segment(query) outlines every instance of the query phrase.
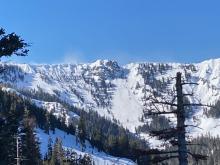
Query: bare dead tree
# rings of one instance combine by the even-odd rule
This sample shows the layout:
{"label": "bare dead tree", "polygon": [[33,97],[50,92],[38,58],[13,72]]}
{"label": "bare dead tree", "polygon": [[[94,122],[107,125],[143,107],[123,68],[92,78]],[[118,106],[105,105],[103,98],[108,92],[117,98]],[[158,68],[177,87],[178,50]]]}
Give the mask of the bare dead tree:
{"label": "bare dead tree", "polygon": [[164,98],[159,99],[153,95],[149,96],[148,100],[150,104],[149,109],[145,113],[145,117],[155,115],[162,115],[173,114],[176,119],[176,126],[169,128],[161,130],[151,130],[150,135],[154,137],[158,137],[158,139],[167,141],[173,146],[177,146],[177,149],[172,151],[156,150],[143,151],[137,150],[137,153],[141,154],[154,155],[154,159],[151,160],[152,163],[157,163],[166,160],[174,158],[178,158],[179,165],[188,165],[188,156],[190,156],[198,162],[200,160],[206,160],[208,156],[199,154],[192,153],[187,149],[187,145],[195,145],[186,140],[186,127],[192,126],[197,127],[193,125],[185,125],[186,115],[186,107],[195,106],[207,106],[200,103],[187,103],[183,100],[188,96],[193,96],[193,93],[183,93],[183,86],[189,84],[193,85],[197,85],[197,83],[184,82],[182,79],[182,75],[179,71],[176,75],[175,82],[176,80],[175,89],[171,101],[168,101]]}

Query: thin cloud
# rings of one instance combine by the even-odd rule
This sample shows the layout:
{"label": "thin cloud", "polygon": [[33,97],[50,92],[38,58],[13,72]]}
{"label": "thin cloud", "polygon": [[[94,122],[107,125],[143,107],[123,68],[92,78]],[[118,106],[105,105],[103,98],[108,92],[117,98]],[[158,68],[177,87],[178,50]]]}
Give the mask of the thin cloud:
{"label": "thin cloud", "polygon": [[84,62],[84,54],[80,51],[69,51],[71,52],[67,52],[64,56],[62,63],[71,64],[76,64]]}

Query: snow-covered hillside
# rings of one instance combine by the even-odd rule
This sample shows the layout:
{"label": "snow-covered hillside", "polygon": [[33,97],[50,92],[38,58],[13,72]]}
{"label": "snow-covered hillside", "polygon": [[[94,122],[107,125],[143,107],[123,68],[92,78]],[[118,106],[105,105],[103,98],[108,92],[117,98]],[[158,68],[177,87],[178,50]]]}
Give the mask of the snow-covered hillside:
{"label": "snow-covered hillside", "polygon": [[121,165],[133,165],[137,164],[128,159],[118,157],[114,157],[107,154],[103,152],[98,151],[96,148],[92,147],[90,143],[87,140],[85,143],[85,150],[84,148],[82,152],[81,146],[79,141],[77,142],[76,136],[72,135],[58,129],[55,129],[55,131],[50,131],[49,134],[45,133],[45,131],[40,129],[37,129],[36,131],[40,144],[40,150],[42,155],[44,155],[47,153],[47,149],[49,137],[52,141],[54,143],[57,137],[58,138],[62,139],[62,142],[64,149],[69,149],[77,154],[82,156],[86,154],[91,156],[92,159],[95,164],[96,165],[110,165],[114,164]]}
{"label": "snow-covered hillside", "polygon": [[[175,82],[173,78],[178,71],[182,72],[185,81],[198,83],[198,86],[188,85],[184,86],[184,93],[194,92],[195,98],[187,98],[191,101],[196,102],[201,102],[205,104],[213,104],[220,99],[220,59],[213,59],[195,64],[163,63],[132,63],[125,66],[120,66],[116,61],[103,60],[99,60],[93,63],[73,65],[69,64],[47,65],[33,65],[25,64],[1,63],[0,65],[6,68],[5,72],[0,76],[0,80],[6,85],[22,93],[29,90],[47,93],[56,97],[60,100],[76,107],[86,110],[92,110],[96,111],[101,115],[118,120],[120,124],[127,128],[132,132],[135,132],[135,128],[144,124],[142,119],[143,112],[148,106],[146,99],[152,91],[157,91],[162,96],[166,96],[166,91],[172,90]],[[193,130],[196,136],[199,133],[205,133],[209,131],[213,134],[217,135],[220,129],[217,125],[220,121],[219,119],[206,118],[201,108],[194,108],[193,111],[198,123],[204,130]],[[46,109],[50,108],[52,104],[40,103]],[[192,122],[192,118],[187,122]]]}

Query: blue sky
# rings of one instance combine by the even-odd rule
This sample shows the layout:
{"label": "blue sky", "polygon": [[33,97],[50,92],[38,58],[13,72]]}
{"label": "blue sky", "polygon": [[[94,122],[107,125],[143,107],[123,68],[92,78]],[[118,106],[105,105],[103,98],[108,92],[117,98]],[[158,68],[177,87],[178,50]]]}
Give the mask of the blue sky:
{"label": "blue sky", "polygon": [[30,52],[28,57],[11,58],[14,60],[21,62],[41,63],[80,62],[91,62],[97,59],[111,59],[119,61],[122,64],[138,61],[164,61],[187,62],[196,62],[211,58],[216,58],[220,57],[220,2],[216,1],[190,0],[186,0],[182,1],[178,0],[61,0],[5,0],[1,1],[0,20],[0,25],[8,32],[15,32],[23,37],[27,42],[31,43]]}

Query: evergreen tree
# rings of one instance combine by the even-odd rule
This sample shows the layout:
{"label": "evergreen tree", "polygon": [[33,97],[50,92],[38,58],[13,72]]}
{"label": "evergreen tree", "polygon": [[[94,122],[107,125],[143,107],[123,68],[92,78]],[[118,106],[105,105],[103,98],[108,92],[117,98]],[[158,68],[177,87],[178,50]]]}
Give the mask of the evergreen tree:
{"label": "evergreen tree", "polygon": [[83,116],[80,116],[80,119],[78,125],[78,137],[79,137],[82,149],[83,150],[86,137],[86,133],[85,120]]}
{"label": "evergreen tree", "polygon": [[52,158],[53,150],[52,146],[53,142],[51,137],[49,137],[48,141],[48,145],[47,148],[48,146],[47,159],[50,161]]}
{"label": "evergreen tree", "polygon": [[28,44],[24,42],[24,41],[21,37],[14,33],[6,34],[4,29],[2,28],[0,28],[0,58],[4,56],[10,56],[14,54],[18,56],[26,56],[29,50],[25,48],[29,45]]}
{"label": "evergreen tree", "polygon": [[110,135],[108,137],[107,146],[105,146],[109,149],[109,153],[118,153],[118,148],[119,144],[118,146],[118,141],[117,137]]}
{"label": "evergreen tree", "polygon": [[[82,139],[84,139],[83,146],[86,139],[91,142],[93,146],[114,156],[132,158],[132,160],[138,159],[138,155],[135,152],[134,148],[146,148],[147,146],[145,142],[141,140],[137,137],[130,133],[122,127],[111,121],[103,117],[100,117],[97,113],[93,111],[87,112],[80,110],[74,107],[66,107],[71,111],[81,116],[81,120],[76,121],[73,126],[66,126],[64,122],[63,124],[60,120],[50,113],[47,113],[44,109],[37,107],[27,100],[24,100],[20,97],[15,94],[9,93],[4,92],[0,90],[0,134],[2,134],[0,141],[0,148],[2,152],[0,152],[0,160],[5,162],[5,164],[14,164],[16,155],[16,138],[18,134],[18,128],[21,128],[21,132],[24,132],[22,136],[21,146],[24,144],[23,148],[22,146],[23,151],[22,155],[24,159],[26,158],[27,149],[26,144],[26,132],[33,129],[26,128],[25,125],[33,125],[24,123],[30,123],[28,122],[36,124],[40,128],[45,130],[49,127],[45,126],[50,122],[50,128],[56,128],[73,134],[78,132],[73,131],[74,126],[79,124],[79,130],[81,130],[77,136]],[[54,165],[54,150],[52,150],[52,157],[50,161],[48,161],[51,152],[48,152],[44,158],[45,161],[44,164],[49,165]],[[83,158],[78,156],[71,151],[73,159],[74,158],[75,162],[79,163],[79,160]],[[128,144],[129,145],[125,147],[130,150],[123,153],[119,151],[122,150],[121,144]],[[122,142],[124,138],[121,137],[121,142],[120,146],[118,143],[119,137],[126,134],[126,143]],[[68,161],[63,162],[67,164],[71,162],[69,158]],[[29,110],[28,112],[24,112],[25,108]],[[26,163],[27,160],[23,160],[22,163]],[[129,147],[131,143],[133,147]]]}
{"label": "evergreen tree", "polygon": [[63,165],[64,163],[64,152],[62,147],[62,143],[61,139],[57,138],[56,138],[53,150],[52,158],[54,165]]}
{"label": "evergreen tree", "polygon": [[[94,145],[92,146],[96,146],[100,152],[100,149],[102,149],[102,144],[103,146],[102,142],[103,140],[102,135],[100,131],[96,129],[95,129],[92,131],[91,140],[92,138],[91,143]],[[107,145],[108,147],[109,142]],[[108,148],[107,146],[106,148]]]}
{"label": "evergreen tree", "polygon": [[38,165],[40,162],[41,161],[40,158],[39,143],[36,137],[35,130],[34,132],[35,124],[35,120],[33,117],[29,116],[29,111],[26,109],[25,108],[24,115],[22,125],[22,131],[21,129],[22,139],[21,137],[22,141],[21,143],[22,147],[22,155],[24,159],[23,163],[21,164],[27,164],[27,165],[31,164],[34,165]]}
{"label": "evergreen tree", "polygon": [[118,140],[119,154],[120,152],[123,156],[127,156],[129,149],[129,143],[127,135],[123,132],[122,133],[119,137]]}
{"label": "evergreen tree", "polygon": [[85,154],[82,159],[79,160],[79,165],[92,165],[92,160],[90,155]]}
{"label": "evergreen tree", "polygon": [[[9,106],[14,103],[15,103],[15,100],[11,100],[11,102],[6,99],[8,99],[6,95],[2,95],[4,94],[2,92],[0,97],[3,96],[4,98],[0,98],[1,99],[3,99],[5,102],[0,104],[0,121],[2,125],[0,127],[0,162],[2,164],[13,164],[15,163],[16,151],[16,144],[15,139],[18,135],[19,117],[19,113],[16,108],[17,107]],[[13,54],[19,56],[26,56],[29,50],[25,47],[29,46],[21,37],[14,33],[6,34],[4,29],[0,27],[0,58],[6,56],[12,56]],[[1,66],[0,71],[1,72],[3,72],[6,68],[2,67]],[[8,105],[3,106],[6,102],[7,104]]]}
{"label": "evergreen tree", "polygon": [[0,95],[0,100],[5,100],[2,102],[0,102],[1,111],[0,116],[2,123],[0,131],[0,159],[2,164],[13,164],[17,161],[15,160],[16,156],[16,137],[18,137],[18,133],[19,121],[21,118],[21,113],[17,108],[16,100],[14,97],[14,95],[9,96],[11,97],[5,97],[7,96],[2,94],[4,93],[2,91]]}

